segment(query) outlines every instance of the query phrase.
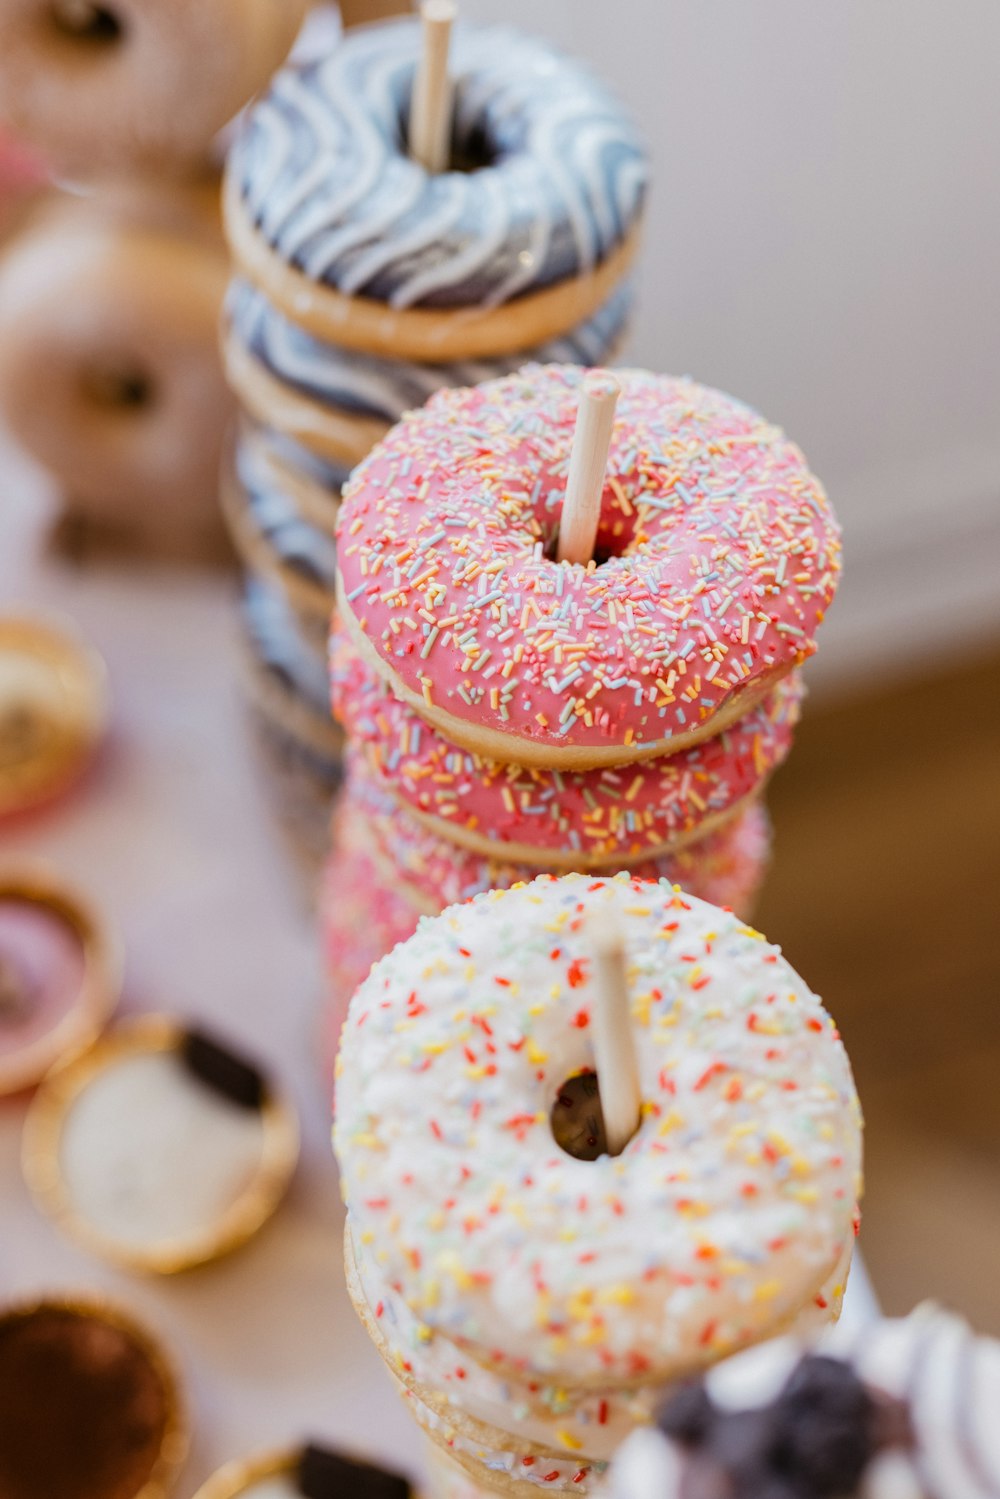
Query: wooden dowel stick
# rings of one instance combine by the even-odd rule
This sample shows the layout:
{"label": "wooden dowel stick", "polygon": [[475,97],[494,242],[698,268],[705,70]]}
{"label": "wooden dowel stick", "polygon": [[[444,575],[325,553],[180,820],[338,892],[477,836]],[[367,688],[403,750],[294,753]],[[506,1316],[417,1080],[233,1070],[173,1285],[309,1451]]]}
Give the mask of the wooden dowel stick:
{"label": "wooden dowel stick", "polygon": [[412,94],[409,124],[409,155],[433,174],[447,169],[450,157],[453,85],[448,70],[448,64],[451,29],[456,15],[454,0],[424,0],[421,8],[422,30],[422,52]]}
{"label": "wooden dowel stick", "polygon": [[601,499],[616,405],[621,388],[612,375],[593,370],[583,380],[559,531],[557,560],[586,565],[592,559],[600,515]]}
{"label": "wooden dowel stick", "polygon": [[601,912],[592,917],[588,925],[593,935],[596,991],[592,1018],[599,1090],[609,1155],[619,1155],[638,1129],[641,1118],[641,1093],[628,994],[626,954],[621,926],[611,912]]}

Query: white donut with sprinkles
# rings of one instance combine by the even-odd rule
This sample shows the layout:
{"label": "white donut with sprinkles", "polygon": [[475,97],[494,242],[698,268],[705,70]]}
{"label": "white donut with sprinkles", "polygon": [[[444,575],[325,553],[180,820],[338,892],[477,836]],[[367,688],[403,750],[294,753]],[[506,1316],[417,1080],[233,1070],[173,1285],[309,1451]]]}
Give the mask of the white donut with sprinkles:
{"label": "white donut with sprinkles", "polygon": [[[426,1325],[486,1365],[583,1389],[663,1381],[773,1335],[794,1322],[822,1290],[853,1242],[860,1178],[860,1118],[849,1063],[832,1020],[778,951],[738,919],[664,884],[569,875],[486,894],[430,920],[377,966],[352,999],[338,1058],[335,1141],[353,1236],[376,1251],[380,1272]],[[596,1065],[590,1027],[596,987],[591,920],[612,905],[622,932],[642,1103],[641,1124],[621,1155],[579,1160],[556,1145],[549,1116],[566,1081]]]}

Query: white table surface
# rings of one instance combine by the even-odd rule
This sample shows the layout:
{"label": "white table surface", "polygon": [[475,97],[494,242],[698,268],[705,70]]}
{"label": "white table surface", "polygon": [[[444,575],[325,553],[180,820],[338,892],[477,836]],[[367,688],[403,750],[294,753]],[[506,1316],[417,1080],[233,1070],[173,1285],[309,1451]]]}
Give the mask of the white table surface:
{"label": "white table surface", "polygon": [[[43,858],[92,892],[124,937],[127,957],[125,1008],[196,1016],[264,1058],[299,1105],[304,1153],[292,1194],[257,1241],[227,1260],[175,1280],[142,1279],[115,1271],[77,1250],[34,1210],[22,1181],[18,1157],[23,1101],[0,1101],[0,1292],[2,1296],[87,1289],[109,1293],[135,1309],[168,1341],[182,1367],[194,1416],[194,1446],[177,1494],[186,1499],[213,1469],[230,1458],[316,1436],[415,1472],[419,1459],[416,1433],[348,1304],[340,1264],[342,1214],[329,1142],[329,1091],[314,1044],[323,984],[309,914],[263,798],[236,691],[236,583],[219,575],[116,568],[79,572],[50,562],[39,548],[42,495],[37,479],[0,450],[0,608],[56,609],[74,618],[109,664],[114,703],[112,739],[94,772],[70,801],[12,829],[0,829],[0,857]],[[867,1280],[855,1270],[846,1316],[870,1316],[873,1305]]]}

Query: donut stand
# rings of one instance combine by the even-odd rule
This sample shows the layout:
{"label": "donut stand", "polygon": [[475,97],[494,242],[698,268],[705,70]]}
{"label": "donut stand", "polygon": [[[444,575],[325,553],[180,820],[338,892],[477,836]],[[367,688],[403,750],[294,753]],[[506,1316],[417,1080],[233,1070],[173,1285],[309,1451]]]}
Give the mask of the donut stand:
{"label": "donut stand", "polygon": [[18,444],[47,472],[60,499],[55,541],[70,556],[121,554],[176,561],[217,561],[229,555],[216,504],[218,468],[233,405],[217,354],[217,325],[228,272],[219,214],[219,133],[265,82],[290,49],[305,13],[307,0],[162,0],[153,4],[119,0],[100,5],[67,1],[48,6],[11,3],[0,6],[0,128],[44,162],[50,181],[0,260],[0,416]]}
{"label": "donut stand", "polygon": [[[115,1295],[39,1291],[35,1263],[12,1254],[14,1300],[0,1306],[0,1499],[495,1499],[577,1494],[616,1499],[996,1499],[1000,1348],[934,1308],[881,1323],[855,1250],[862,1192],[862,1112],[835,1020],[781,951],[749,923],[772,850],[766,787],[790,754],[805,699],[802,675],[841,579],[841,530],[822,485],[791,438],[736,396],[623,361],[650,167],[631,115],[592,72],[539,37],[457,18],[453,0],[347,0],[340,18],[310,16],[304,0],[60,0],[54,10],[0,0],[0,412],[11,435],[60,490],[59,564],[40,596],[107,620],[127,600],[135,631],[108,662],[133,715],[118,745],[102,661],[68,629],[9,618],[0,648],[0,812],[19,856],[37,805],[50,820],[38,846],[107,854],[135,947],[125,957],[97,905],[42,867],[6,870],[0,895],[0,1093],[24,1114],[0,1138],[22,1192],[5,1215],[14,1243],[57,1242],[60,1272],[86,1253]],[[246,937],[290,892],[268,819],[249,816],[258,789],[240,709],[319,915],[261,946]],[[73,559],[217,560],[235,551],[241,566],[239,632],[217,576],[191,569],[102,573],[93,593]],[[153,991],[175,982],[180,951],[199,1017],[150,1012]],[[147,1309],[183,1343],[183,1367],[146,1327]],[[50,804],[72,784],[78,801],[62,832]],[[116,1297],[131,1274],[139,1319]],[[149,1012],[111,1023],[120,998]],[[320,1013],[295,1031],[293,1002]]]}

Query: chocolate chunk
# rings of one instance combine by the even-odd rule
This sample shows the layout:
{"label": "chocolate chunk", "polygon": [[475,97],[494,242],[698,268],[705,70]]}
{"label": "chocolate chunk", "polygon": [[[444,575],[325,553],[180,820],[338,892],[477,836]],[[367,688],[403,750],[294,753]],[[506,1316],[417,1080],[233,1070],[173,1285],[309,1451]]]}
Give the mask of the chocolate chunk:
{"label": "chocolate chunk", "polygon": [[245,1109],[260,1110],[267,1100],[268,1092],[266,1081],[260,1070],[201,1031],[191,1030],[185,1034],[180,1049],[180,1056],[184,1065],[201,1082],[236,1105]]}
{"label": "chocolate chunk", "polygon": [[298,1468],[297,1485],[305,1499],[410,1499],[410,1484],[402,1476],[376,1466],[361,1462],[310,1443],[303,1450]]}
{"label": "chocolate chunk", "polygon": [[715,1408],[703,1382],[693,1381],[680,1387],[657,1412],[656,1422],[660,1430],[673,1440],[688,1446],[697,1445],[705,1441],[715,1415]]}
{"label": "chocolate chunk", "polygon": [[874,1452],[876,1413],[874,1401],[849,1364],[819,1354],[805,1357],[794,1370],[771,1412],[776,1425],[774,1453],[779,1472],[789,1477],[800,1494],[811,1499],[834,1499],[854,1492]]}

